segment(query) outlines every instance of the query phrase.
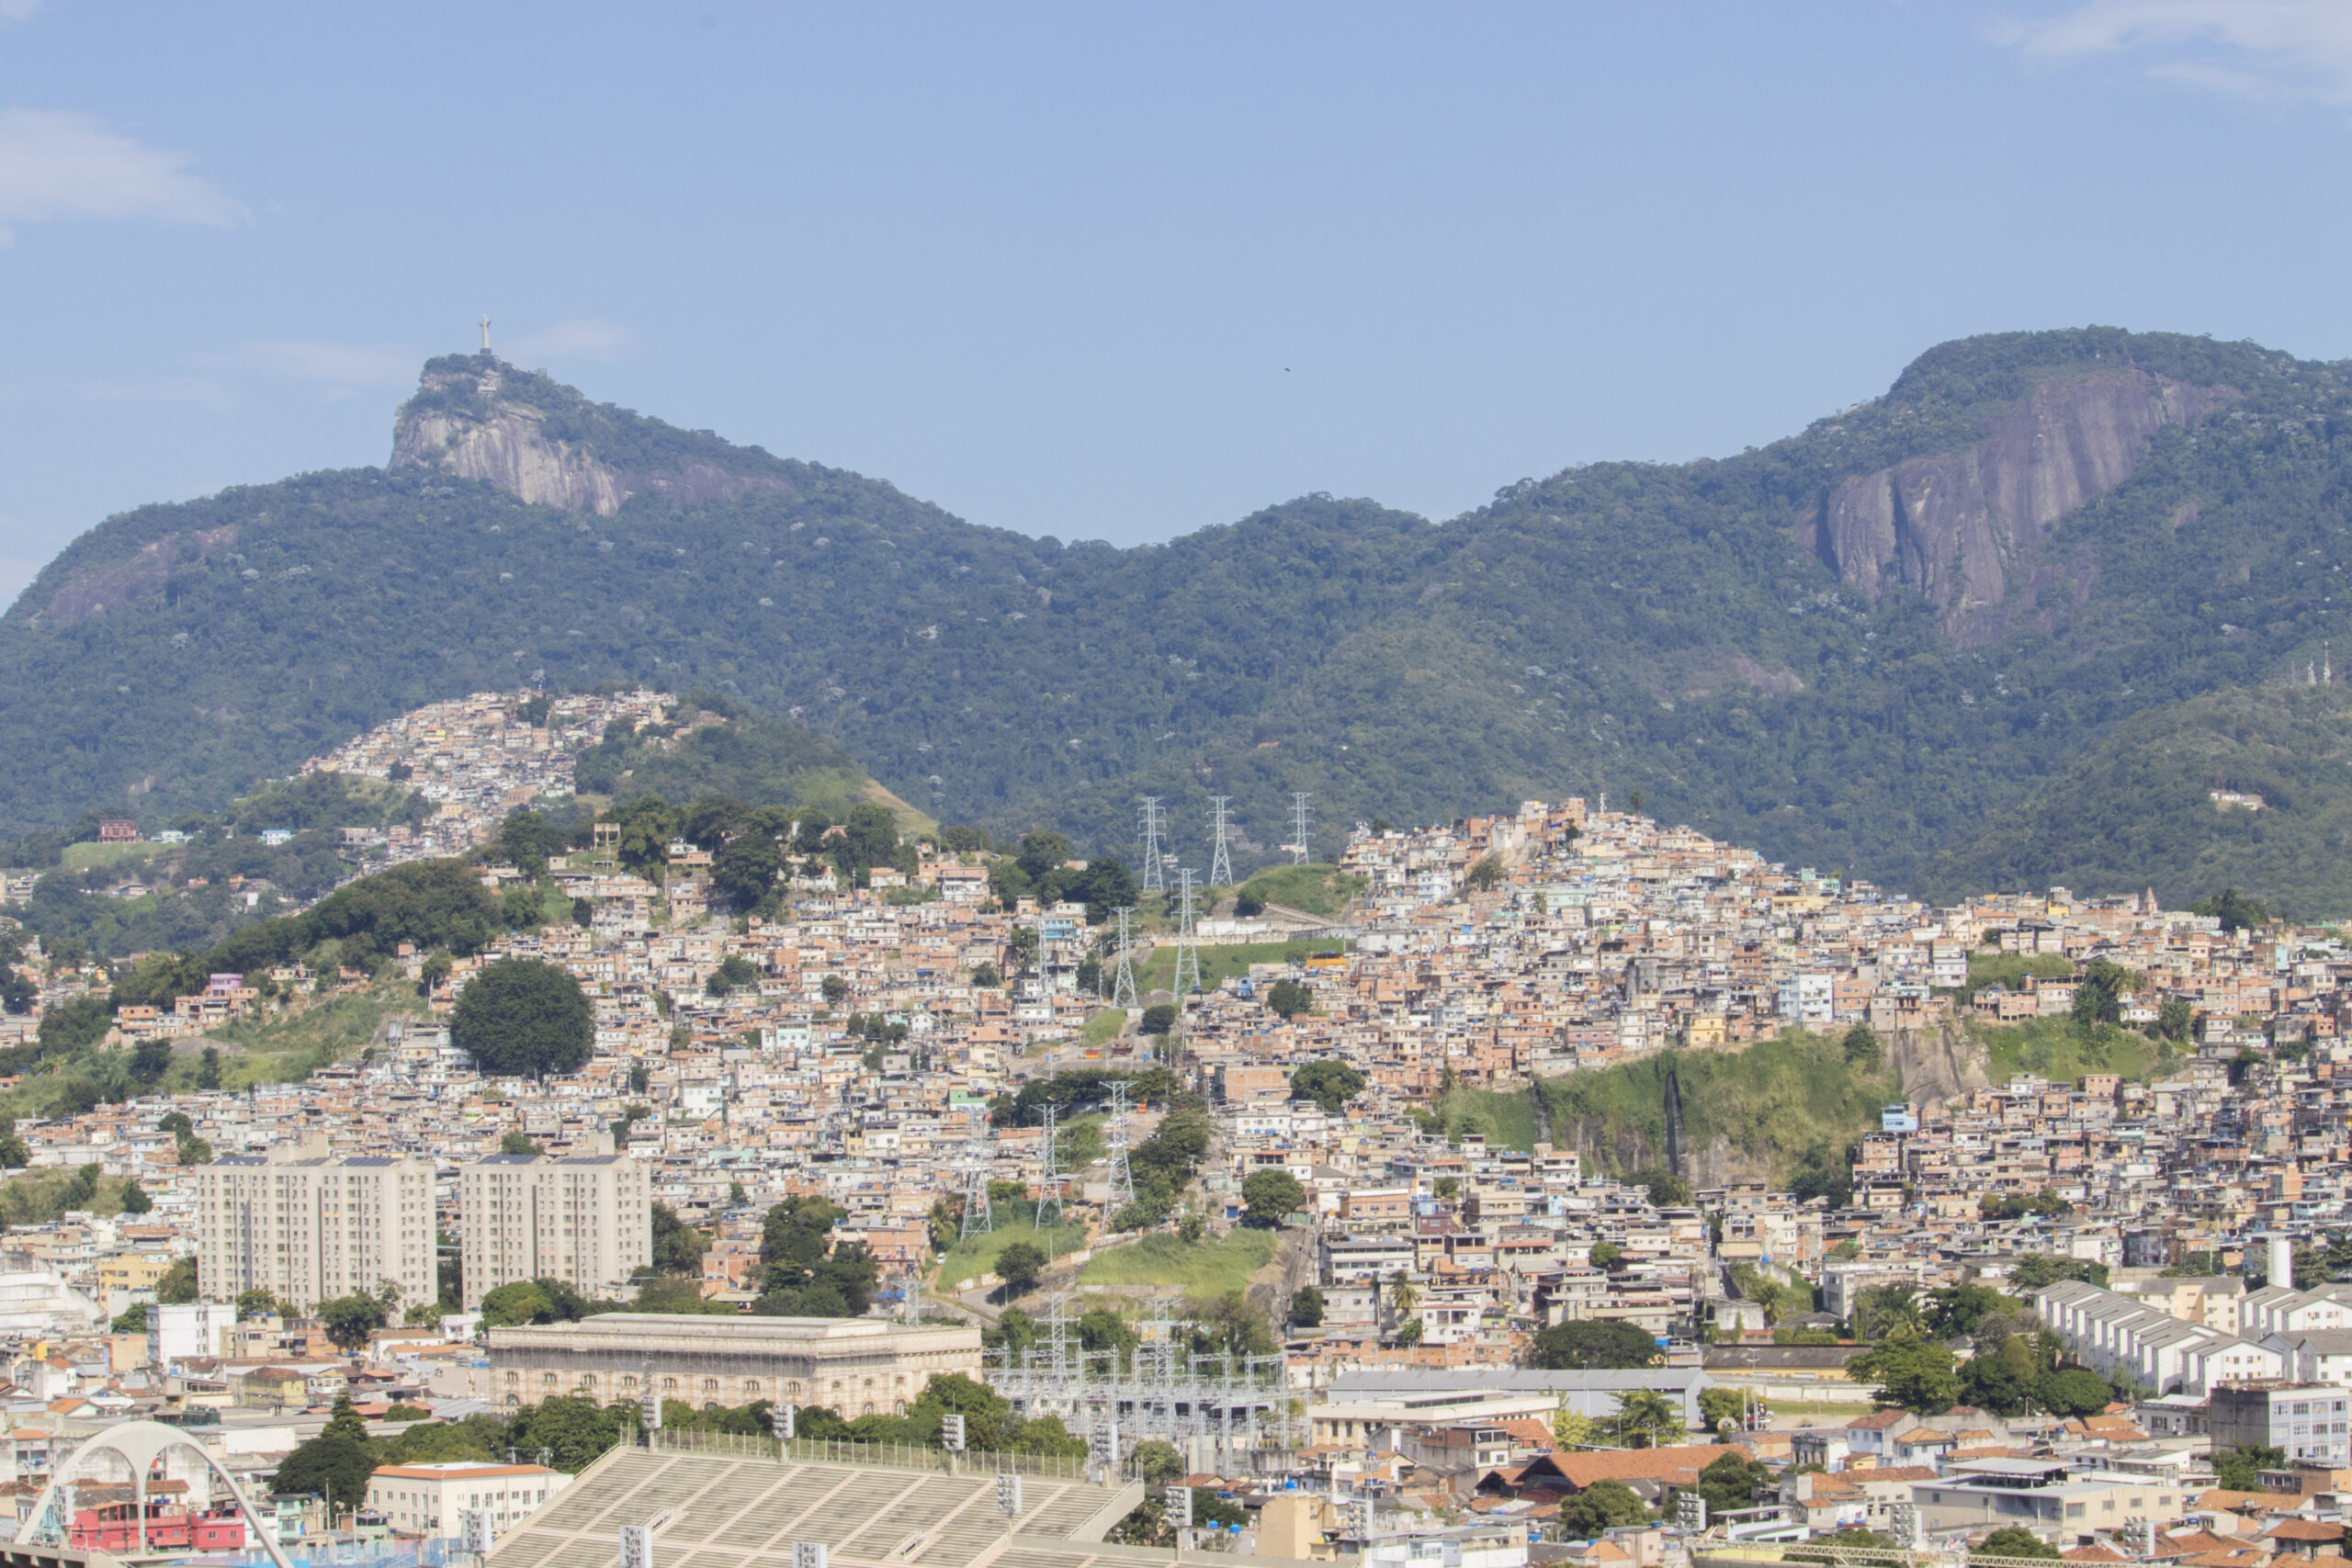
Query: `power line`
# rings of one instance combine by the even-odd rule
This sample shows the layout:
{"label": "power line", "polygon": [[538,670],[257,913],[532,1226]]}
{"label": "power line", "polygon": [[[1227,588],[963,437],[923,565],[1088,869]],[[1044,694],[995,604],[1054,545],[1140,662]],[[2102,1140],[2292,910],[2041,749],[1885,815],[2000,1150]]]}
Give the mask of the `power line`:
{"label": "power line", "polygon": [[971,1118],[971,1135],[967,1150],[960,1238],[992,1233],[992,1207],[989,1188],[984,1129],[986,1111],[975,1106]]}
{"label": "power line", "polygon": [[1113,1215],[1136,1200],[1129,1161],[1129,1126],[1126,1096],[1129,1083],[1125,1078],[1111,1082],[1112,1105],[1105,1143],[1109,1171],[1105,1212]]}
{"label": "power line", "polygon": [[1179,868],[1179,929],[1176,940],[1174,977],[1171,984],[1180,1007],[1183,998],[1202,989],[1200,974],[1198,942],[1194,921],[1193,880],[1196,874],[1190,868]]}
{"label": "power line", "polygon": [[1063,1214],[1061,1179],[1057,1168],[1057,1109],[1049,1102],[1043,1109],[1040,1193],[1035,1211],[1035,1225],[1039,1232],[1049,1236],[1052,1229],[1060,1224]]}
{"label": "power line", "polygon": [[1133,1009],[1139,1005],[1132,956],[1130,924],[1133,912],[1132,907],[1119,907],[1115,911],[1118,920],[1116,971],[1110,1005],[1119,1008]]}
{"label": "power line", "polygon": [[1228,837],[1227,795],[1211,796],[1213,810],[1213,854],[1207,880],[1211,886],[1225,886],[1231,885],[1232,877],[1228,853]]}
{"label": "power line", "polygon": [[1144,843],[1143,862],[1139,886],[1142,891],[1165,891],[1160,833],[1165,818],[1159,796],[1142,796],[1141,828]]}

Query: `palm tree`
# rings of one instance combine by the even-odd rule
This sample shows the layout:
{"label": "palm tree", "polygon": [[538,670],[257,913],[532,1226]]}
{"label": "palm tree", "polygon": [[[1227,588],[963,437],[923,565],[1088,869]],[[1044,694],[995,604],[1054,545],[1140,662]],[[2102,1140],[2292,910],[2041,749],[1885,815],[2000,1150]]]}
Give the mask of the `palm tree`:
{"label": "palm tree", "polygon": [[1615,1420],[1619,1440],[1632,1447],[1653,1448],[1678,1441],[1687,1435],[1687,1426],[1673,1402],[1657,1390],[1635,1389],[1618,1395]]}
{"label": "palm tree", "polygon": [[1922,1337],[1926,1330],[1924,1311],[1918,1292],[1914,1286],[1891,1283],[1866,1292],[1865,1312],[1874,1337]]}
{"label": "palm tree", "polygon": [[1420,1298],[1408,1273],[1400,1269],[1392,1276],[1386,1294],[1387,1303],[1393,1315],[1399,1320],[1408,1319],[1415,1313]]}

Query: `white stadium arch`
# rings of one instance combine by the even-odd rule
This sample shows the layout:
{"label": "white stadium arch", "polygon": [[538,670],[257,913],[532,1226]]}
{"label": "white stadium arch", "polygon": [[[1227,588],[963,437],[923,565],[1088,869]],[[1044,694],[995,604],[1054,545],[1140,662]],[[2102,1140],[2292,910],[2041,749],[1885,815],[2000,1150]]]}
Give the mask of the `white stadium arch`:
{"label": "white stadium arch", "polygon": [[[274,1518],[266,1519],[252,1505],[241,1484],[188,1431],[155,1421],[135,1420],[111,1425],[76,1449],[42,1490],[31,1512],[18,1525],[13,1540],[19,1546],[38,1544],[41,1532],[51,1525],[60,1495],[94,1458],[111,1455],[128,1471],[138,1506],[136,1511],[143,1536],[147,1480],[155,1461],[175,1448],[192,1453],[230,1493],[253,1536],[257,1538],[277,1568],[294,1568],[277,1540]],[[71,1540],[69,1520],[64,1539]]]}

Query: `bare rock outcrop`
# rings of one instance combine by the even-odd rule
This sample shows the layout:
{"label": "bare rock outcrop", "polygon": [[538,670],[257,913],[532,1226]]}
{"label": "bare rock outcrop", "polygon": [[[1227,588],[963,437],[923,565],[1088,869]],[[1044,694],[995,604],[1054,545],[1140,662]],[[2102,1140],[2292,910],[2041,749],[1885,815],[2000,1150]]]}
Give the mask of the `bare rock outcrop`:
{"label": "bare rock outcrop", "polygon": [[1931,1027],[1896,1029],[1888,1040],[1889,1059],[1896,1068],[1905,1099],[1926,1109],[1943,1104],[1990,1086],[1987,1052],[1982,1042],[1953,1020],[1942,1019]]}
{"label": "bare rock outcrop", "polygon": [[2123,483],[2146,451],[2152,434],[2165,426],[2196,424],[2240,396],[2231,388],[2192,386],[2136,368],[2051,378],[1993,424],[1985,440],[1964,451],[1913,459],[1844,481],[1798,533],[1843,579],[1874,598],[1894,583],[1914,588],[1944,609],[1946,627],[1965,645],[1996,641],[2007,626],[2003,608],[2012,588],[2039,577],[2066,581],[2077,597],[2087,592],[2095,566],[2090,561],[2037,562],[2035,558],[2060,518]]}
{"label": "bare rock outcrop", "polygon": [[[731,448],[702,432],[691,436],[622,411],[592,404],[541,375],[520,372],[488,355],[435,359],[425,367],[418,391],[397,413],[390,468],[424,468],[489,483],[528,502],[602,515],[613,515],[634,494],[650,494],[681,507],[708,503],[751,491],[787,492],[795,488],[782,474],[748,471],[775,462],[754,449]],[[692,441],[718,457],[681,450],[672,460],[625,464],[609,461],[598,449],[594,430],[621,423],[653,429],[680,442]]]}
{"label": "bare rock outcrop", "polygon": [[35,616],[35,621],[68,626],[92,615],[104,615],[110,605],[119,608],[165,586],[175,565],[201,559],[233,544],[238,535],[234,525],[217,528],[168,533],[144,545],[128,558],[101,565],[74,570],[55,589]]}

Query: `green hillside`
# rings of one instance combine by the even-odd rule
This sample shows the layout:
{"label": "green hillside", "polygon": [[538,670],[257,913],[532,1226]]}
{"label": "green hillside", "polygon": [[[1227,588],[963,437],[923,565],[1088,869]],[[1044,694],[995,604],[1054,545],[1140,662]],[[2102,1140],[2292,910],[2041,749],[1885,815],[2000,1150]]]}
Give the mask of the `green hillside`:
{"label": "green hillside", "polygon": [[[1899,1094],[1894,1073],[1875,1060],[1849,1062],[1839,1040],[1792,1031],[1738,1051],[1671,1051],[1605,1069],[1536,1080],[1554,1146],[1580,1149],[1590,1166],[1622,1175],[1664,1164],[1665,1084],[1669,1071],[1678,1077],[1690,1167],[1700,1184],[1733,1179],[1786,1181],[1814,1150],[1841,1153],[1863,1133],[1877,1129],[1882,1108]],[[1445,1096],[1439,1111],[1450,1133],[1480,1132],[1492,1142],[1525,1149],[1537,1140],[1536,1108],[1530,1093],[1463,1089]]]}
{"label": "green hillside", "polygon": [[[838,819],[861,802],[894,803],[836,740],[788,722],[767,717],[736,704],[705,698],[673,715],[680,734],[643,737],[614,733],[582,754],[575,767],[576,786],[584,794],[617,798],[653,794],[677,805],[715,794],[750,804],[787,804],[816,808]],[[907,826],[931,826],[920,813]]]}
{"label": "green hillside", "polygon": [[[2300,671],[2334,629],[2352,458],[2345,371],[2246,344],[2090,329],[1968,339],[1923,355],[1884,396],[1723,461],[1597,464],[1505,487],[1490,505],[1441,526],[1366,501],[1307,497],[1159,546],[1123,549],[970,526],[879,481],[678,431],[510,368],[496,398],[449,389],[490,361],[437,360],[435,418],[527,418],[609,469],[628,498],[613,516],[527,504],[488,484],[415,466],[318,473],[113,517],[72,544],[0,620],[0,829],[21,831],[128,807],[144,818],[220,806],[357,729],[429,699],[543,678],[558,687],[616,679],[719,691],[825,734],[920,811],[1005,832],[1054,824],[1089,849],[1131,851],[1136,795],[1167,797],[1172,849],[1204,865],[1208,794],[1228,794],[1247,844],[1282,842],[1291,789],[1314,793],[1321,857],[1356,819],[1430,820],[1600,790],[1782,858],[1949,896],[1984,826],[2064,773],[2139,714]],[[1877,577],[1832,525],[1880,471],[1912,459],[1994,465],[2066,445],[2017,436],[2017,419],[2131,381],[2154,423],[2128,479],[2007,549],[2006,587],[1990,602],[1955,592],[1898,498],[1890,562]]]}
{"label": "green hillside", "polygon": [[[2154,887],[2165,906],[2177,908],[2226,886],[2258,889],[2273,912],[2309,918],[2352,912],[2352,690],[2344,686],[2271,685],[2230,690],[2151,709],[2124,721],[1984,835],[1939,867],[1939,882],[1996,888],[2040,888],[2056,885],[2087,895]],[[2260,795],[2261,810],[2222,809],[2211,797],[2215,790]]]}

